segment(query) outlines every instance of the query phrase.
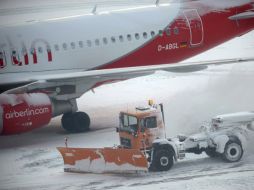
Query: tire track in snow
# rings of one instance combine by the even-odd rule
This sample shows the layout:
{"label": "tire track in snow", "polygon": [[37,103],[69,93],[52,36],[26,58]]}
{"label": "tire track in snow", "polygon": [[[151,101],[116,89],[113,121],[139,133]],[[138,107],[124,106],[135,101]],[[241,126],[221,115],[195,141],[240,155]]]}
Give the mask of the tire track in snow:
{"label": "tire track in snow", "polygon": [[208,174],[208,173],[196,175],[192,175],[180,177],[170,178],[166,178],[161,180],[147,181],[143,183],[136,183],[129,185],[129,187],[142,186],[157,184],[161,183],[174,182],[178,181],[191,180],[197,178],[208,177],[219,176],[229,174],[232,172],[236,173],[251,172],[251,174],[254,174],[254,169],[244,169],[246,170],[232,171],[225,171],[212,173]]}

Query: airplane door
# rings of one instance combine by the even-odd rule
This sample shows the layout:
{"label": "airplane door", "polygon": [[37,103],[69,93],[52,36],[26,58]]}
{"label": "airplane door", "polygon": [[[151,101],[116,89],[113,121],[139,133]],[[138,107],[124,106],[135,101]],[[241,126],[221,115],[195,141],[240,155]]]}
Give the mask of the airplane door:
{"label": "airplane door", "polygon": [[193,47],[201,45],[203,43],[204,33],[203,28],[203,24],[201,18],[198,13],[196,9],[191,9],[189,10],[184,10],[184,12],[183,12],[187,22],[188,28],[189,26],[190,34],[190,43],[191,47]]}

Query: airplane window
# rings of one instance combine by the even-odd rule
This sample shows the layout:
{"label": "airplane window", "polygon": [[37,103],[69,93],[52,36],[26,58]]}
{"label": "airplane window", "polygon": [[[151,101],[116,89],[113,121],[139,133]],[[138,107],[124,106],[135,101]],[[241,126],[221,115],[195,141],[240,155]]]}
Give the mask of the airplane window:
{"label": "airplane window", "polygon": [[154,37],[155,36],[155,32],[153,31],[151,31],[151,36]]}
{"label": "airplane window", "polygon": [[99,39],[96,39],[95,41],[95,45],[97,45],[98,47],[99,43]]}
{"label": "airplane window", "polygon": [[128,41],[131,41],[131,35],[129,33],[127,36]]}
{"label": "airplane window", "polygon": [[107,38],[105,36],[103,39],[103,43],[106,45],[108,42]]}
{"label": "airplane window", "polygon": [[174,29],[174,34],[179,34],[179,30],[176,26]]}
{"label": "airplane window", "polygon": [[[26,54],[27,50],[26,52],[26,48],[23,47],[22,49],[22,53],[23,55]],[[1,53],[1,52],[0,51],[0,53]]]}
{"label": "airplane window", "polygon": [[31,48],[30,51],[31,54],[34,54],[34,48]]}
{"label": "airplane window", "polygon": [[59,51],[59,47],[56,43],[54,46],[54,47],[56,51]]}
{"label": "airplane window", "polygon": [[43,48],[42,47],[38,47],[38,52],[41,53],[43,52]]}
{"label": "airplane window", "polygon": [[66,50],[67,50],[67,44],[65,43],[63,43],[63,49]]}
{"label": "airplane window", "polygon": [[171,32],[170,34],[170,28],[167,28],[166,31],[166,35],[169,36],[170,36]]}
{"label": "airplane window", "polygon": [[143,38],[146,39],[147,39],[147,33],[145,31],[143,34]]}
{"label": "airplane window", "polygon": [[120,42],[123,42],[124,40],[123,36],[121,34],[119,37]]}
{"label": "airplane window", "polygon": [[163,36],[163,30],[159,30],[159,35],[162,36]]}
{"label": "airplane window", "polygon": [[90,47],[92,46],[92,42],[89,40],[87,40],[87,46]]}
{"label": "airplane window", "polygon": [[114,44],[116,41],[115,37],[112,36],[111,39],[111,40]]}
{"label": "airplane window", "polygon": [[74,49],[75,49],[75,43],[73,42],[71,42],[71,48]]}
{"label": "airplane window", "polygon": [[83,48],[83,41],[79,41],[79,47],[82,48]]}
{"label": "airplane window", "polygon": [[138,33],[136,33],[135,36],[135,37],[138,41],[140,37]]}

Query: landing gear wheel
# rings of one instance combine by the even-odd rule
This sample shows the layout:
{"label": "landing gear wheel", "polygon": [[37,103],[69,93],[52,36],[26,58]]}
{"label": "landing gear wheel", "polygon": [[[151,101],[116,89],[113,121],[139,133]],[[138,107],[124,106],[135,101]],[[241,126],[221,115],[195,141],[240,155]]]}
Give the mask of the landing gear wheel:
{"label": "landing gear wheel", "polygon": [[62,125],[62,127],[67,131],[73,133],[85,132],[90,130],[90,119],[88,115],[86,113],[82,112],[76,112],[74,113],[65,113],[62,117],[62,121],[61,119]]}
{"label": "landing gear wheel", "polygon": [[242,146],[240,142],[238,141],[240,140],[234,141],[236,140],[230,140],[226,143],[225,147],[224,152],[222,155],[222,159],[226,161],[227,162],[236,162],[240,160],[242,158],[243,152]]}
{"label": "landing gear wheel", "polygon": [[173,159],[173,155],[170,151],[162,149],[161,150],[157,150],[155,153],[155,155],[152,162],[153,162],[152,165],[152,170],[155,171],[167,171],[172,167],[174,162]]}

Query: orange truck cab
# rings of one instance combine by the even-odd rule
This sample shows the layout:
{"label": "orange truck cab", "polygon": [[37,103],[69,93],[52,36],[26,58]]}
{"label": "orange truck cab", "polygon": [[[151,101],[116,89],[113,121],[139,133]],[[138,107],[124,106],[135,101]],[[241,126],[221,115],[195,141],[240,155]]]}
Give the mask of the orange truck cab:
{"label": "orange truck cab", "polygon": [[155,139],[160,139],[165,138],[165,128],[163,120],[162,104],[159,109],[158,106],[144,107],[137,107],[135,112],[120,112],[119,121],[120,119],[120,127],[116,130],[119,132],[120,142],[120,146],[124,148],[137,149],[143,150],[147,149],[151,149],[153,143]]}

